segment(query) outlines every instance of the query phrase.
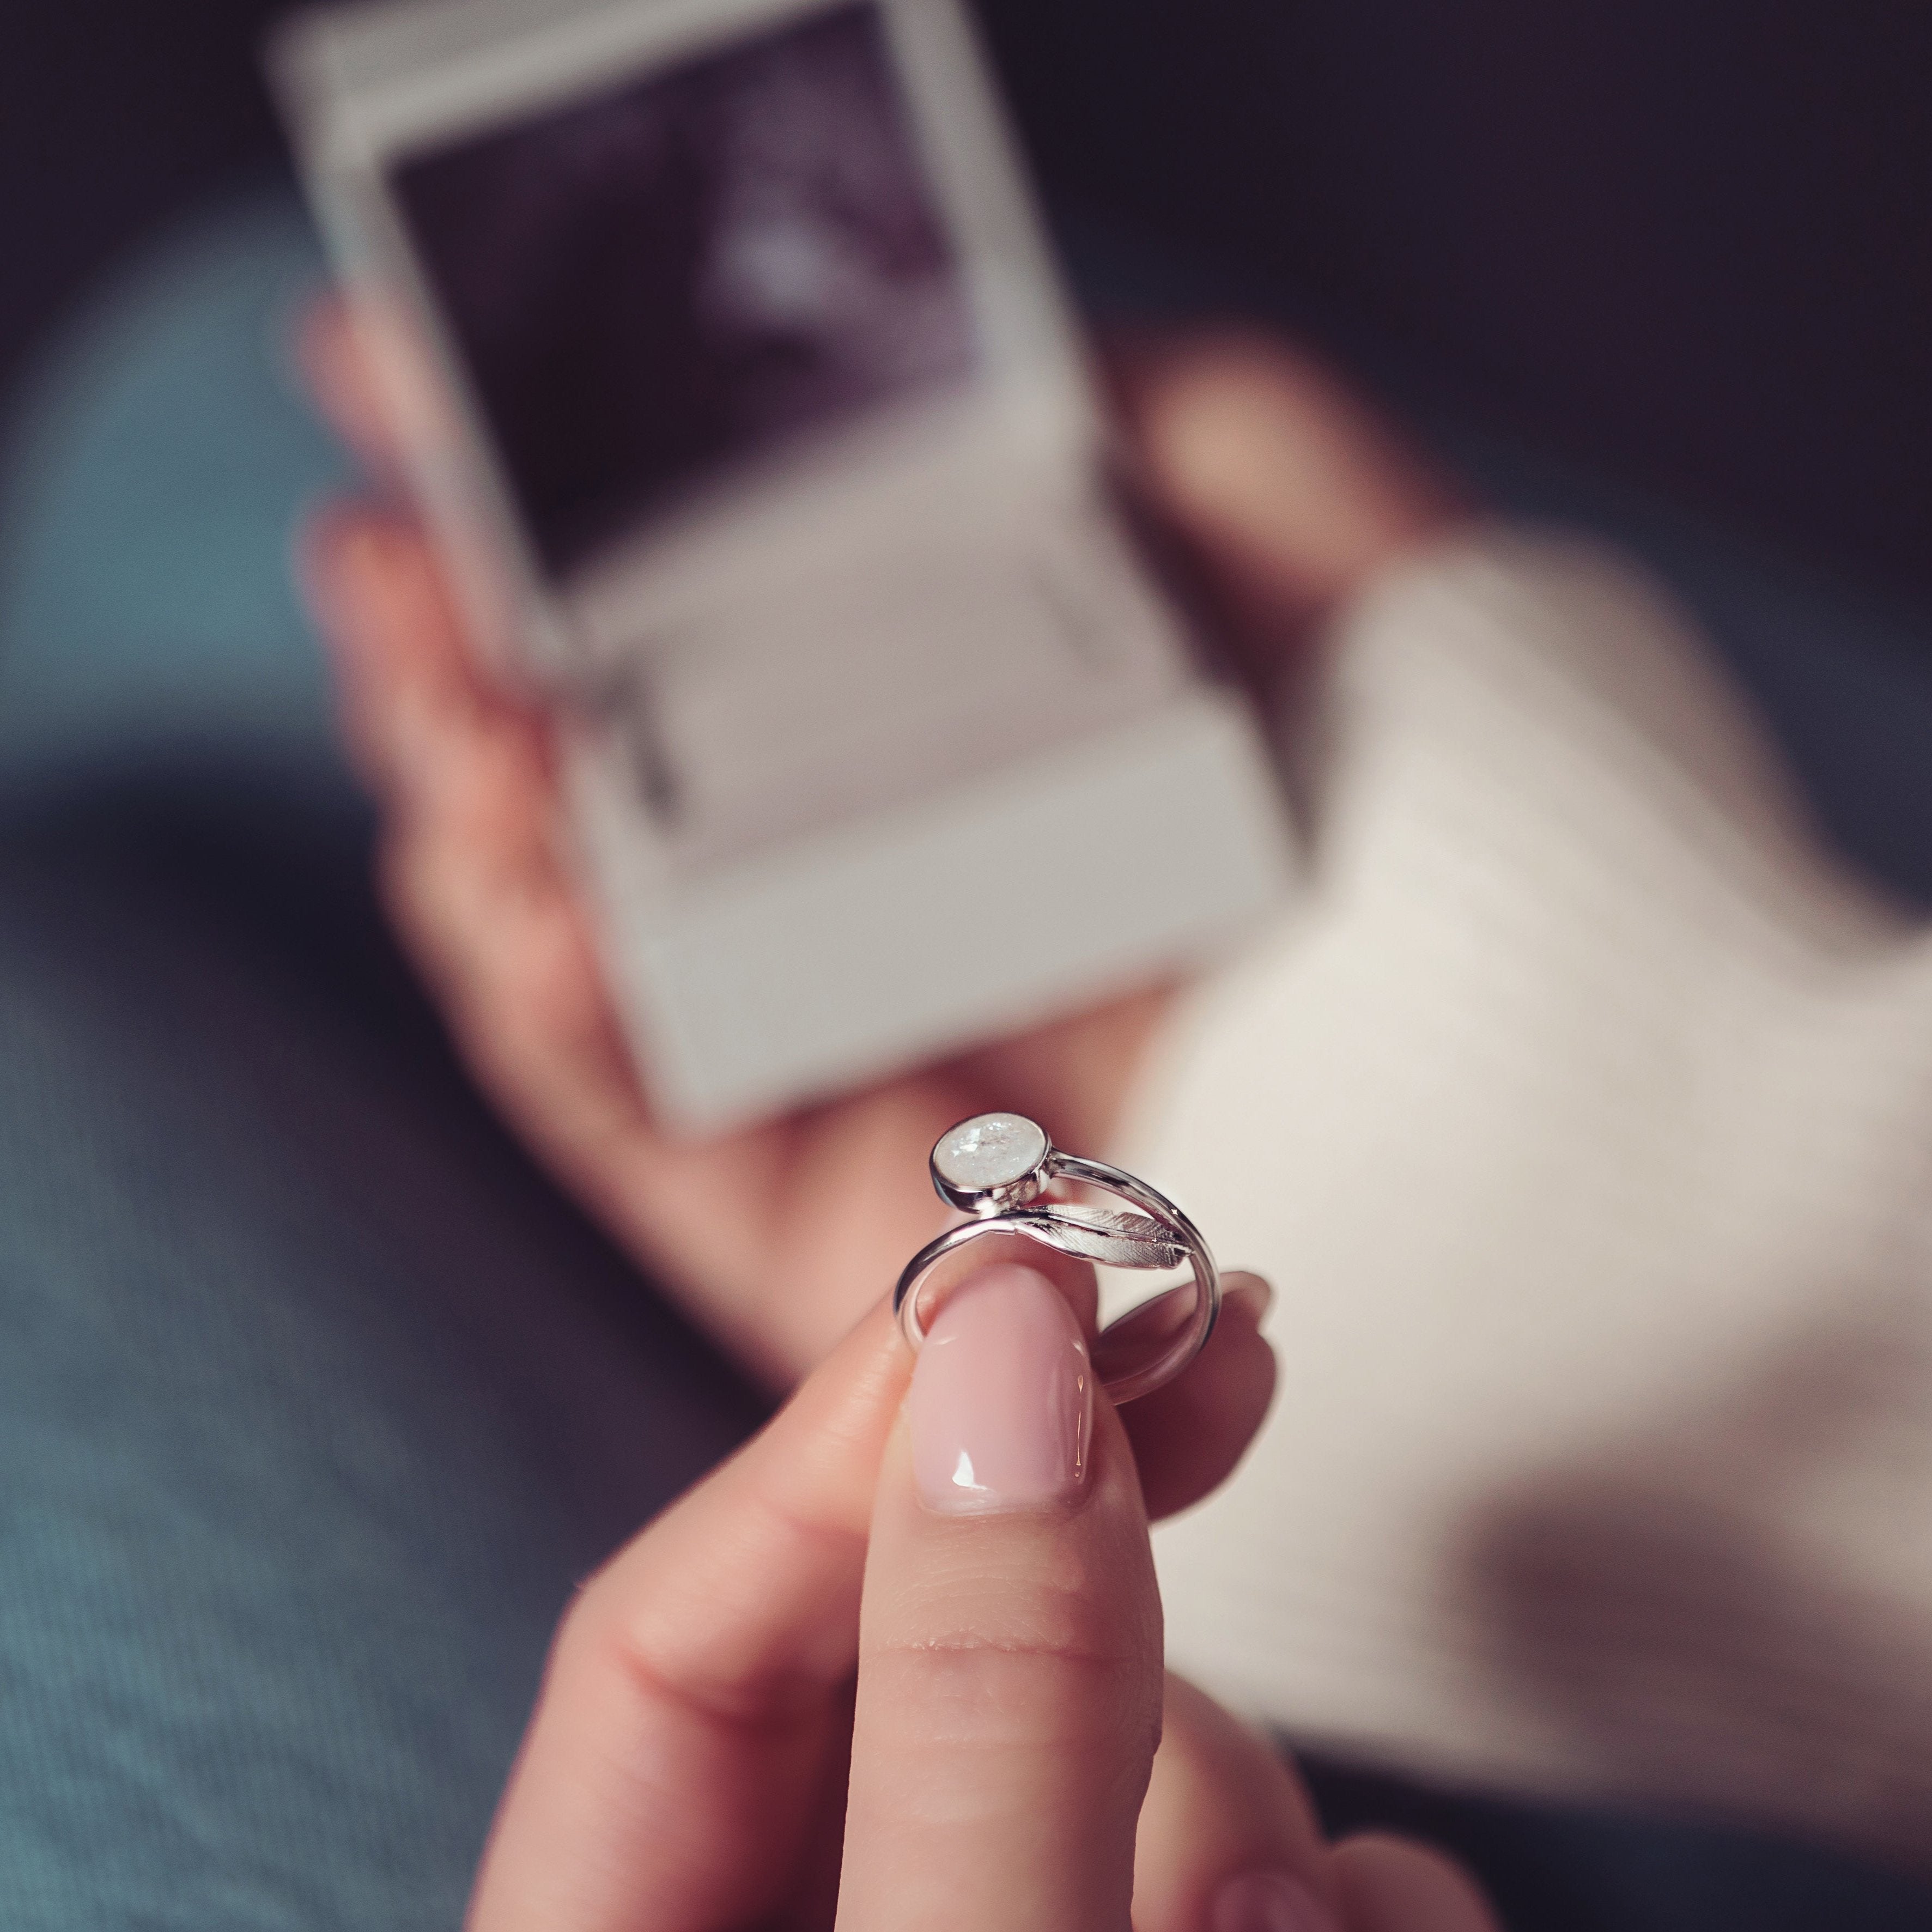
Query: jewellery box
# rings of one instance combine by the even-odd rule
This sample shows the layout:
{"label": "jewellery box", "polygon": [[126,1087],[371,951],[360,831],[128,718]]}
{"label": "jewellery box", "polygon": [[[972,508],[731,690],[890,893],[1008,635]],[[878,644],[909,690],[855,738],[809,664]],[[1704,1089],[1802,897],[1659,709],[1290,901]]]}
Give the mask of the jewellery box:
{"label": "jewellery box", "polygon": [[301,15],[278,36],[271,60],[313,199],[406,442],[412,488],[447,561],[478,650],[556,716],[572,834],[609,983],[656,1114],[675,1132],[712,1132],[1054,1015],[1202,960],[1255,922],[1285,889],[1292,855],[1276,779],[1243,696],[1208,669],[1184,613],[1136,540],[1105,416],[968,22],[953,0],[412,0]]}

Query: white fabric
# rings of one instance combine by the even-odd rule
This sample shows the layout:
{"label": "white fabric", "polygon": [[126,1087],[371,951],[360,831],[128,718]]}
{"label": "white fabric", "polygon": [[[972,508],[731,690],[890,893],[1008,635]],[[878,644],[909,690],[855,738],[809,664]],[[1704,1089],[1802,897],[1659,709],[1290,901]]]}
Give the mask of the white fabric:
{"label": "white fabric", "polygon": [[1123,1151],[1200,1221],[1225,1264],[1259,1267],[1274,1280],[1281,1390],[1264,1436],[1228,1489],[1157,1539],[1175,1665],[1300,1739],[1492,1785],[1704,1803],[1928,1858],[1932,1820],[1932,941],[1820,854],[1756,734],[1682,616],[1624,562],[1583,544],[1494,531],[1443,550],[1377,585],[1340,628],[1321,700],[1309,893],[1265,940],[1192,1000]]}

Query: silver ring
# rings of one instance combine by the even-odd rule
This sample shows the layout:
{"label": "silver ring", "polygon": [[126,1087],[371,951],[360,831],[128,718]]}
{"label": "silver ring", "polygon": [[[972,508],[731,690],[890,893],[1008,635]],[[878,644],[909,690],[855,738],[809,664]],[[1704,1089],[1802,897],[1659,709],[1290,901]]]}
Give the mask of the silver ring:
{"label": "silver ring", "polygon": [[[1123,1169],[1057,1150],[1042,1127],[1021,1114],[992,1112],[961,1121],[939,1138],[929,1157],[931,1178],[940,1199],[970,1216],[928,1244],[907,1264],[893,1292],[892,1309],[907,1340],[916,1351],[926,1339],[919,1290],[938,1264],[971,1243],[991,1235],[1017,1235],[1100,1264],[1130,1269],[1163,1270],[1188,1264],[1193,1274],[1192,1304],[1178,1322],[1171,1306],[1178,1288],[1127,1312],[1104,1330],[1094,1344],[1095,1368],[1117,1404],[1147,1394],[1172,1378],[1198,1354],[1214,1329],[1221,1302],[1219,1274],[1208,1246],[1191,1220],[1171,1201]],[[1055,1181],[1076,1184],[1116,1196],[1138,1212],[1091,1207],[1050,1196],[1045,1191]],[[1156,1350],[1148,1362],[1107,1372],[1109,1339],[1117,1355],[1137,1329],[1154,1334]],[[1168,1325],[1156,1329],[1150,1315],[1160,1315]]]}

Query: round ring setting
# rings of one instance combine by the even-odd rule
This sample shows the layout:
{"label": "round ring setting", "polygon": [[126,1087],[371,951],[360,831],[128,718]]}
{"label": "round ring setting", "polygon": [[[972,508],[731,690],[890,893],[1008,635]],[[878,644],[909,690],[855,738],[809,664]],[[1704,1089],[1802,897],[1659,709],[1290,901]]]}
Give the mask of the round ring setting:
{"label": "round ring setting", "polygon": [[[1216,1264],[1197,1228],[1173,1202],[1124,1170],[1058,1150],[1041,1126],[1018,1113],[986,1113],[958,1123],[940,1137],[930,1156],[931,1180],[940,1198],[969,1217],[931,1241],[906,1264],[893,1293],[893,1310],[908,1342],[916,1350],[926,1337],[920,1292],[939,1265],[971,1243],[992,1235],[1021,1236],[1067,1254],[1114,1268],[1166,1270],[1186,1264],[1193,1274],[1191,1302],[1179,1312],[1169,1306],[1184,1292],[1178,1288],[1113,1322],[1095,1342],[1096,1368],[1116,1403],[1144,1395],[1178,1375],[1207,1342],[1219,1312],[1221,1292]],[[1149,1331],[1146,1358],[1108,1370],[1108,1341],[1121,1342],[1130,1330]],[[1056,1182],[1076,1184],[1117,1197],[1126,1208],[1097,1207],[1048,1192]],[[1150,1310],[1164,1318],[1158,1328],[1148,1321]]]}

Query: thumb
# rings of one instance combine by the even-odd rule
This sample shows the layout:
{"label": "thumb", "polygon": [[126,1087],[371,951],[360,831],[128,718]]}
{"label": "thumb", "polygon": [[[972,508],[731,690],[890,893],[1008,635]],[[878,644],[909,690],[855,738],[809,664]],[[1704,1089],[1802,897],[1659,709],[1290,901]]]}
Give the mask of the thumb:
{"label": "thumb", "polygon": [[1124,338],[1108,358],[1118,400],[1144,467],[1144,481],[1156,506],[1194,548],[1217,590],[1230,600],[1238,624],[1306,626],[1396,558],[1432,539],[1468,513],[1459,489],[1423,452],[1321,364],[1260,332],[1230,330],[1184,336]]}
{"label": "thumb", "polygon": [[1497,1921],[1472,1879],[1449,1858],[1428,1847],[1383,1833],[1368,1833],[1345,1841],[1334,1849],[1330,1867],[1336,1889],[1343,1904],[1348,1932],[1498,1932]]}
{"label": "thumb", "polygon": [[1132,1915],[1135,1932],[1498,1932],[1496,1922],[1472,1880],[1447,1857],[1387,1834],[1362,1834],[1331,1850],[1323,1845],[1312,1807],[1294,1771],[1269,1742],[1182,1678],[1166,1678],[1163,1735],[1138,1826]]}

